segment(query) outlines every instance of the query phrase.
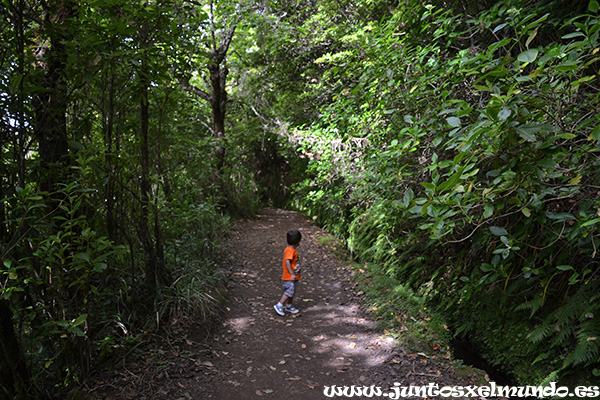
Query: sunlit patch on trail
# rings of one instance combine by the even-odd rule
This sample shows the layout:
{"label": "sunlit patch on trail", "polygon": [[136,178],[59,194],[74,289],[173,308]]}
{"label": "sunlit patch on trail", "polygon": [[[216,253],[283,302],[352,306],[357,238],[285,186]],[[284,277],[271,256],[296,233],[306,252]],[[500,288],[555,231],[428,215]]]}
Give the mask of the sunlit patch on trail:
{"label": "sunlit patch on trail", "polygon": [[228,325],[234,330],[237,332],[244,332],[248,330],[255,323],[255,319],[252,317],[238,317],[240,318],[235,318],[228,321]]}

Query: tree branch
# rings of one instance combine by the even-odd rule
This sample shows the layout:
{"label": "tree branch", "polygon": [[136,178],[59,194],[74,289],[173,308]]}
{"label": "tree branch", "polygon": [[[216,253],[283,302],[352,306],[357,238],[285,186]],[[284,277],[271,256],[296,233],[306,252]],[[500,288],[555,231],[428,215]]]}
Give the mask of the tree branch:
{"label": "tree branch", "polygon": [[196,95],[205,100],[209,102],[211,101],[211,97],[209,94],[202,90],[198,88],[193,86],[189,83],[189,79],[183,78],[179,78],[179,82],[183,89]]}

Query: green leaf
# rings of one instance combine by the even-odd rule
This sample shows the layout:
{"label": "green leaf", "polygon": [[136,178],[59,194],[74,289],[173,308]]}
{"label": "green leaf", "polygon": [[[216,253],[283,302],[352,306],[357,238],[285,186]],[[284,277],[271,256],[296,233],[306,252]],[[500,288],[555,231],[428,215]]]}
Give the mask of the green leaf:
{"label": "green leaf", "polygon": [[599,222],[600,222],[600,218],[596,218],[589,221],[587,221],[580,226],[584,227],[589,226],[591,225],[594,225]]}
{"label": "green leaf", "polygon": [[102,262],[93,266],[95,267],[93,268],[94,272],[100,273],[106,270],[107,268],[107,264]]}
{"label": "green leaf", "polygon": [[519,61],[524,62],[530,63],[534,61],[537,57],[539,53],[540,52],[536,49],[530,49],[519,54],[517,58]]}
{"label": "green leaf", "polygon": [[574,270],[572,266],[568,265],[558,265],[560,266],[555,267],[559,270],[563,271]]}
{"label": "green leaf", "polygon": [[556,65],[556,70],[563,72],[566,72],[575,70],[578,68],[578,64],[575,62],[571,61],[567,61],[562,63],[557,66]]}
{"label": "green leaf", "polygon": [[583,175],[579,174],[578,175],[570,180],[569,180],[568,184],[572,185],[576,185],[580,183]]}
{"label": "green leaf", "polygon": [[442,191],[453,189],[461,180],[462,171],[462,167],[459,171],[454,174],[447,180],[438,186],[438,190],[441,192]]}
{"label": "green leaf", "polygon": [[484,206],[484,215],[483,213],[484,218],[488,218],[492,216],[494,211],[494,209],[493,205],[488,204]]}
{"label": "green leaf", "polygon": [[68,332],[71,333],[72,333],[79,337],[85,337],[85,334],[79,327],[73,326],[69,328],[68,327]]}
{"label": "green leaf", "polygon": [[600,11],[600,6],[597,0],[591,0],[588,6],[588,10],[593,13],[598,13],[596,12]]}
{"label": "green leaf", "polygon": [[570,39],[572,38],[585,36],[586,35],[582,32],[573,32],[568,34],[567,34],[561,37],[563,39]]}
{"label": "green leaf", "polygon": [[60,327],[64,327],[65,328],[69,326],[69,322],[65,320],[57,320],[59,321],[55,321],[55,324]]}
{"label": "green leaf", "polygon": [[549,168],[553,168],[558,165],[552,158],[546,158],[539,161],[538,160],[538,165],[544,167]]}
{"label": "green leaf", "polygon": [[529,36],[525,44],[526,47],[529,48],[529,45],[531,42],[536,36],[538,32],[538,28],[536,28],[533,33]]}
{"label": "green leaf", "polygon": [[529,124],[524,124],[515,128],[515,130],[520,137],[530,142],[534,142],[538,139],[534,135],[542,130],[542,126],[538,124],[532,123],[527,123]]}
{"label": "green leaf", "polygon": [[493,45],[488,46],[488,50],[492,51],[493,53],[496,49],[504,46],[511,42],[512,39],[510,38],[504,38],[502,41],[491,44]]}
{"label": "green leaf", "polygon": [[577,283],[578,281],[579,273],[575,272],[574,272],[569,279],[569,284],[572,285]]}
{"label": "green leaf", "polygon": [[492,234],[496,236],[504,236],[508,235],[508,231],[504,228],[495,226],[491,226],[489,229]]}
{"label": "green leaf", "polygon": [[83,252],[75,255],[74,258],[77,259],[82,260],[88,262],[90,261],[90,256],[88,253],[84,252]]}
{"label": "green leaf", "polygon": [[600,141],[600,124],[593,129],[593,130],[590,135],[590,138],[597,141]]}
{"label": "green leaf", "polygon": [[422,210],[422,206],[412,206],[408,211],[413,214],[421,214]]}
{"label": "green leaf", "polygon": [[545,214],[547,218],[554,220],[558,222],[563,222],[569,220],[574,220],[576,219],[572,214],[568,213],[555,213],[547,211]]}
{"label": "green leaf", "polygon": [[414,193],[412,189],[408,189],[404,195],[403,200],[403,204],[406,208],[414,198]]}
{"label": "green leaf", "polygon": [[494,28],[493,33],[495,33],[503,28],[507,25],[509,24],[507,23],[503,23]]}
{"label": "green leaf", "polygon": [[484,263],[480,266],[480,269],[484,272],[489,272],[493,271],[493,267],[490,264]]}
{"label": "green leaf", "polygon": [[498,118],[503,121],[504,121],[509,118],[512,113],[512,112],[509,108],[503,107],[498,114]]}
{"label": "green leaf", "polygon": [[461,122],[460,118],[454,117],[448,117],[446,120],[449,125],[456,128],[461,126]]}
{"label": "green leaf", "polygon": [[74,327],[75,327],[81,324],[87,319],[88,315],[89,314],[82,314],[74,320],[71,326]]}
{"label": "green leaf", "polygon": [[521,210],[524,216],[529,218],[531,215],[531,211],[526,207],[525,207]]}
{"label": "green leaf", "polygon": [[575,81],[571,82],[570,86],[571,85],[573,87],[579,86],[583,83],[584,83],[595,80],[596,76],[597,75],[594,75],[590,76],[586,76],[579,79]]}

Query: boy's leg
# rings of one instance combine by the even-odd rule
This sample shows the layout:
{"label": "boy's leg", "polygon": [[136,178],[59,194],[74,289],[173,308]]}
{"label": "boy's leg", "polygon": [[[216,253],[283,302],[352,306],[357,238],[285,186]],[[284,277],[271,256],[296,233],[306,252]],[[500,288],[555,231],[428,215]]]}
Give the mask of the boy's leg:
{"label": "boy's leg", "polygon": [[284,296],[283,294],[280,300],[280,304],[285,305],[289,298],[290,300],[290,297],[289,297],[284,294]]}
{"label": "boy's leg", "polygon": [[[288,296],[287,303],[285,306],[285,310],[293,314],[295,314],[299,312],[299,310],[294,307],[293,308],[292,302],[293,304],[293,297],[295,296],[291,295],[293,296]],[[294,281],[293,285],[294,289],[294,295],[296,290],[296,289],[298,282],[299,281]]]}
{"label": "boy's leg", "polygon": [[279,302],[274,307],[276,312],[280,315],[284,315],[284,309],[292,313],[296,313],[299,311],[292,306],[293,298],[297,284],[297,281],[292,282],[290,281],[282,281],[282,285],[284,289],[284,293],[281,298]]}
{"label": "boy's leg", "polygon": [[280,315],[283,316],[286,305],[288,302],[290,297],[292,297],[294,293],[294,286],[288,281],[282,281],[282,285],[284,292],[280,300],[274,307],[275,311]]}

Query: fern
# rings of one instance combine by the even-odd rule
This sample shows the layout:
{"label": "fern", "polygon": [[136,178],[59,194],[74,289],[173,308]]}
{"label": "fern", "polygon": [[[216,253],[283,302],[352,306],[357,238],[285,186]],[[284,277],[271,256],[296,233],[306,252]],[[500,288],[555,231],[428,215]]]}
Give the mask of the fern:
{"label": "fern", "polygon": [[535,296],[532,300],[525,302],[521,304],[515,308],[517,311],[530,310],[530,318],[542,307],[543,303],[543,297],[539,296]]}
{"label": "fern", "polygon": [[[549,346],[567,354],[559,371],[570,367],[582,365],[587,367],[599,362],[600,348],[599,340],[600,336],[600,321],[597,316],[600,312],[599,295],[597,295],[599,282],[594,282],[580,287],[577,292],[565,302],[563,306],[548,315],[527,337],[534,343],[539,343],[543,340],[553,336]],[[520,306],[525,309],[529,302]]]}
{"label": "fern", "polygon": [[589,365],[593,362],[598,361],[598,357],[600,349],[599,348],[596,340],[587,340],[590,338],[586,335],[581,336],[581,333],[578,337],[578,342],[574,350],[568,354],[563,363],[563,369],[571,365],[575,366],[580,364]]}
{"label": "fern", "polygon": [[550,331],[550,323],[546,321],[543,322],[543,323],[538,326],[535,330],[528,335],[529,340],[536,344],[540,342],[548,336]]}

